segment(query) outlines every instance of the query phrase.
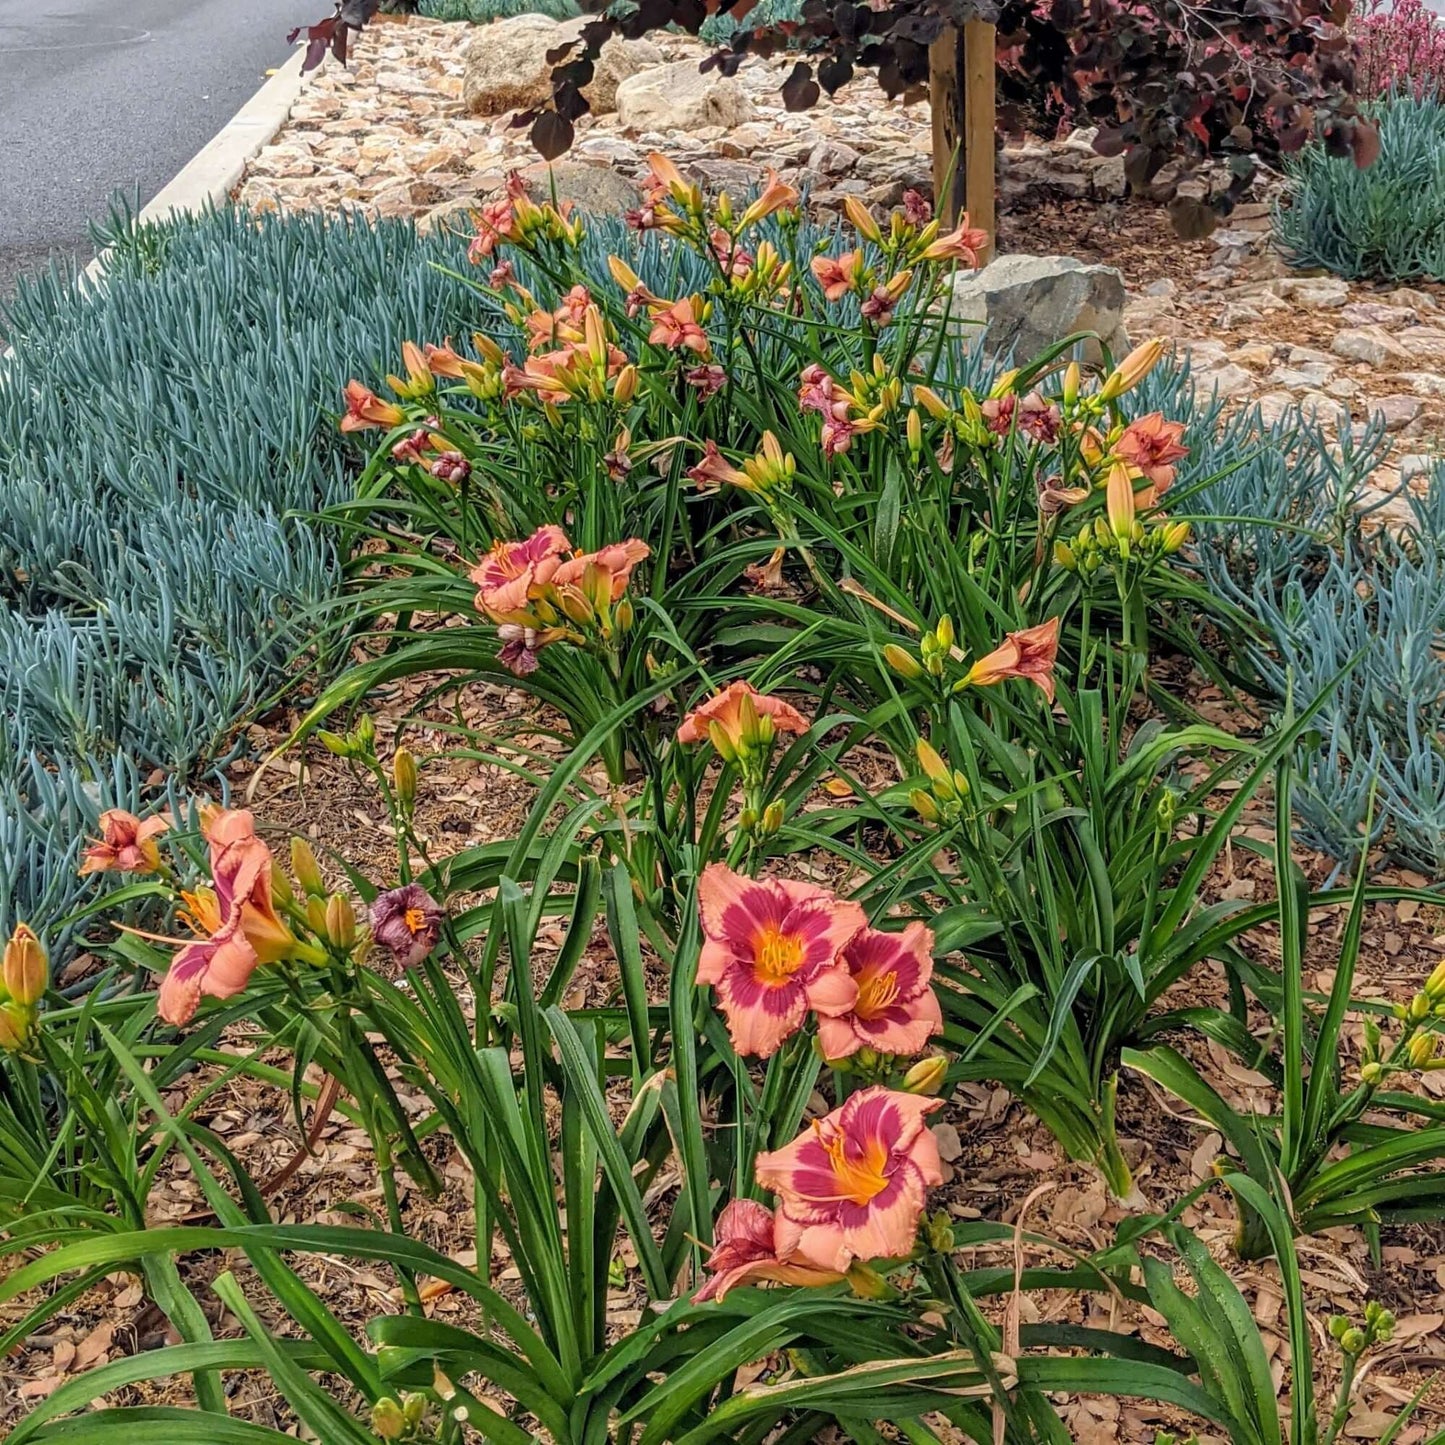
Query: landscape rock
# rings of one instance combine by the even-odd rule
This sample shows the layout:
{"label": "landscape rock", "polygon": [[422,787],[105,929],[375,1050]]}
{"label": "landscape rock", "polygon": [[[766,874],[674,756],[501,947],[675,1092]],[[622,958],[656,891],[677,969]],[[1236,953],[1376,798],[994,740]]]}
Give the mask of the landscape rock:
{"label": "landscape rock", "polygon": [[606,165],[590,164],[584,161],[563,158],[550,163],[542,162],[526,167],[521,172],[529,197],[539,204],[555,199],[561,202],[570,202],[577,210],[595,215],[618,216],[637,207],[641,199],[638,187],[623,175]]}
{"label": "landscape rock", "polygon": [[700,73],[697,61],[684,60],[641,70],[621,82],[616,91],[616,107],[620,124],[624,130],[647,131],[698,131],[711,126],[736,127],[754,119],[754,106],[737,80],[714,71]]}
{"label": "landscape rock", "polygon": [[[990,354],[1028,359],[1076,331],[1094,331],[1117,359],[1127,352],[1129,343],[1121,321],[1126,296],[1122,275],[1116,268],[1082,262],[1073,257],[1012,254],[998,258],[979,271],[956,276],[948,313],[953,322],[981,322],[986,324],[984,344]],[[1098,340],[1084,343],[1085,359],[1097,361],[1102,356]]]}
{"label": "landscape rock", "polygon": [[1395,432],[1401,430],[1418,419],[1424,411],[1424,403],[1418,396],[1392,395],[1380,399],[1373,403],[1372,410],[1380,415],[1388,432]]}
{"label": "landscape rock", "polygon": [[1195,379],[1202,395],[1214,393],[1224,400],[1246,395],[1254,386],[1255,378],[1249,371],[1231,362],[1195,373]]}
{"label": "landscape rock", "polygon": [[1383,366],[1388,360],[1408,361],[1413,354],[1379,325],[1371,325],[1342,330],[1335,335],[1331,348],[1337,355],[1375,367]]}
{"label": "landscape rock", "polygon": [[[474,115],[496,115],[540,104],[552,95],[551,69],[547,53],[578,39],[587,17],[558,22],[538,14],[524,14],[498,20],[479,29],[466,50],[462,97],[467,110]],[[593,80],[583,90],[595,115],[616,110],[618,86],[629,77],[663,63],[663,53],[649,41],[614,37],[605,44],[596,62]]]}

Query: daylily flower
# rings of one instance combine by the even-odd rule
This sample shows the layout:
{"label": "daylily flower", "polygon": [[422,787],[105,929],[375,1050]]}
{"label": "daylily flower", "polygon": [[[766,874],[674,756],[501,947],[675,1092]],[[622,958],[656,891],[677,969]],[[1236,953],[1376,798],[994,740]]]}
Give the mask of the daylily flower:
{"label": "daylily flower", "polygon": [[1055,617],[1034,627],[1006,634],[1004,641],[993,651],[973,663],[962,684],[966,686],[990,686],[1011,678],[1027,679],[1035,683],[1052,703],[1055,695],[1053,671],[1057,655],[1060,621]]}
{"label": "daylily flower", "polygon": [[843,208],[848,220],[861,235],[875,244],[881,244],[882,240],[881,230],[870,209],[859,197],[850,195],[844,199]]}
{"label": "daylily flower", "polygon": [[724,483],[746,488],[749,484],[746,474],[726,460],[714,441],[710,439],[705,442],[702,459],[684,473],[688,478],[701,488],[716,488]]}
{"label": "daylily flower", "polygon": [[143,820],[125,810],[113,809],[102,813],[99,820],[100,839],[83,850],[79,876],[110,871],[149,875],[160,867],[160,856],[156,838],[171,827],[170,815],[161,813]]}
{"label": "daylily flower", "polygon": [[522,542],[497,542],[477,566],[470,571],[469,577],[479,588],[476,601],[479,609],[495,620],[505,621],[517,614],[523,614],[532,589],[546,584],[560,565],[563,555],[571,550],[571,544],[560,527],[547,525],[537,529],[531,537]]}
{"label": "daylily flower", "polygon": [[809,1009],[821,1015],[845,1013],[856,1001],[858,986],[838,961],[839,950],[867,923],[862,909],[812,885],[786,880],[752,880],[716,862],[705,869],[699,884],[699,909],[705,939],[698,966],[697,981],[714,987],[735,1048],[740,1054],[769,1057],[800,1028]]}
{"label": "daylily flower", "polygon": [[711,1276],[693,1296],[694,1304],[722,1298],[738,1285],[766,1282],[815,1286],[837,1283],[847,1276],[841,1271],[820,1267],[796,1252],[788,1259],[781,1258],[776,1240],[777,1215],[756,1200],[737,1198],[730,1201],[718,1218],[714,1234],[714,1246],[704,1266]]}
{"label": "daylily flower", "polygon": [[525,184],[519,172],[513,171],[508,175],[504,195],[484,205],[475,216],[476,234],[468,247],[468,258],[474,265],[489,257],[501,242],[516,242],[523,238],[517,215],[516,202],[525,198]]}
{"label": "daylily flower", "polygon": [[727,383],[728,378],[726,370],[720,364],[704,362],[684,373],[684,381],[696,390],[702,400],[706,400],[721,390]]}
{"label": "daylily flower", "polygon": [[851,419],[844,417],[831,416],[824,420],[820,435],[820,444],[825,455],[831,457],[844,453],[850,449],[854,436],[875,429],[875,423],[865,418]]}
{"label": "daylily flower", "polygon": [[400,967],[409,968],[423,961],[435,948],[441,933],[442,910],[435,900],[420,884],[412,883],[379,894],[371,905],[370,918],[373,939],[385,949]]}
{"label": "daylily flower", "polygon": [[829,416],[834,411],[836,381],[819,363],[809,363],[800,374],[799,404],[800,410],[812,410]]}
{"label": "daylily flower", "polygon": [[1044,398],[1037,390],[1028,393],[1020,400],[1016,423],[1019,430],[1041,444],[1053,445],[1058,439],[1062,425],[1062,417],[1058,407]]}
{"label": "daylily flower", "polygon": [[979,253],[989,244],[988,232],[968,226],[968,215],[963,214],[956,229],[933,240],[922,252],[922,259],[937,262],[954,260],[966,262],[969,266],[977,268],[979,264]]}
{"label": "daylily flower", "polygon": [[224,999],[242,991],[257,966],[290,956],[297,941],[277,914],[272,895],[273,860],[269,847],[255,835],[253,815],[241,809],[216,812],[203,826],[209,844],[213,886],[182,895],[188,907],[187,920],[199,937],[181,948],[161,983],[156,1010],[162,1019],[179,1027],[193,1016],[203,995]]}
{"label": "daylily flower", "polygon": [[605,588],[603,594],[614,602],[619,600],[627,588],[633,568],[650,555],[650,547],[638,538],[631,538],[621,542],[609,544],[594,552],[575,555],[559,565],[551,578],[551,584],[559,590],[583,584],[590,569],[603,579]]}
{"label": "daylily flower", "polygon": [[539,629],[515,623],[501,623],[496,631],[503,645],[497,653],[497,662],[517,676],[524,677],[535,671],[539,664],[538,654],[542,648],[569,635],[563,629],[553,628]]}
{"label": "daylily flower", "polygon": [[737,280],[747,277],[756,262],[753,254],[742,246],[727,230],[720,226],[714,228],[710,237],[711,248],[725,276],[730,280]]}
{"label": "daylily flower", "polygon": [[725,746],[717,749],[725,755],[768,744],[778,731],[801,736],[808,731],[809,723],[799,712],[784,701],[759,692],[744,680],[736,680],[687,714],[677,732],[678,742],[688,744],[711,740],[717,748],[717,737],[721,737]]}
{"label": "daylily flower", "polygon": [[433,459],[429,467],[430,474],[436,479],[456,485],[459,485],[467,480],[471,472],[471,465],[463,453],[447,449]]}
{"label": "daylily flower", "polygon": [[346,411],[340,422],[340,431],[350,432],[377,427],[391,428],[405,420],[405,413],[400,407],[383,401],[373,392],[358,381],[350,380],[344,390]]}
{"label": "daylily flower", "polygon": [[1128,425],[1112,450],[1116,457],[1137,470],[1152,485],[1147,500],[1140,498],[1145,507],[1155,505],[1174,480],[1176,473],[1174,463],[1188,455],[1188,448],[1180,444],[1185,428],[1182,422],[1166,421],[1161,412],[1156,411],[1136,419]]}
{"label": "daylily flower", "polygon": [[784,1258],[799,1255],[835,1270],[845,1270],[855,1260],[904,1257],[912,1250],[929,1188],[943,1182],[938,1148],[924,1120],[942,1101],[874,1086],[856,1093],[784,1148],[758,1155],[755,1166],[757,1181],[780,1196],[776,1241]]}
{"label": "daylily flower", "polygon": [[913,271],[905,270],[892,277],[887,283],[875,286],[867,299],[862,303],[860,310],[863,317],[874,322],[880,328],[886,326],[892,318],[893,312],[911,284]]}
{"label": "daylily flower", "polygon": [[648,196],[654,203],[666,197],[689,210],[700,210],[702,205],[702,195],[699,187],[686,182],[676,165],[667,156],[654,152],[647,155],[651,174],[647,186]]}
{"label": "daylily flower", "polygon": [[939,1002],[931,986],[933,934],[925,925],[914,921],[900,933],[865,928],[843,950],[840,958],[858,986],[858,999],[848,1014],[819,1018],[819,1046],[827,1059],[843,1059],[866,1047],[887,1055],[911,1055],[923,1050],[931,1036],[942,1031],[943,1023]]}
{"label": "daylily flower", "polygon": [[776,171],[769,168],[765,184],[758,198],[745,209],[738,223],[739,231],[745,230],[781,209],[795,207],[799,200],[799,193],[796,188],[781,181]]}
{"label": "daylily flower", "polygon": [[909,189],[903,194],[902,213],[905,221],[910,225],[921,229],[933,220],[933,209],[931,200],[915,189]]}
{"label": "daylily flower", "polygon": [[649,344],[661,346],[669,350],[688,349],[703,357],[709,354],[709,342],[706,333],[698,322],[693,297],[684,297],[670,305],[653,312],[652,319],[653,325],[648,337]]}
{"label": "daylily flower", "polygon": [[862,251],[843,252],[839,257],[815,256],[810,263],[810,269],[821,288],[827,301],[834,303],[856,288],[863,261]]}
{"label": "daylily flower", "polygon": [[1110,467],[1106,482],[1106,510],[1111,530],[1120,541],[1122,551],[1132,536],[1136,517],[1136,503],[1134,474],[1128,466],[1121,462],[1116,462]]}
{"label": "daylily flower", "polygon": [[404,379],[390,373],[385,380],[394,393],[406,399],[419,399],[435,389],[435,378],[428,364],[425,354],[413,341],[403,341],[402,356],[408,378]]}

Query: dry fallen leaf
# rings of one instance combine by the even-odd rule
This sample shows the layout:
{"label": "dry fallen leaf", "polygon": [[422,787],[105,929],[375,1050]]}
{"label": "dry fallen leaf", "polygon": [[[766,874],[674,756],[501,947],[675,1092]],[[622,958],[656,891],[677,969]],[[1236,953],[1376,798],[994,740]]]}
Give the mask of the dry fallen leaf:
{"label": "dry fallen leaf", "polygon": [[102,1360],[107,1356],[112,1343],[115,1327],[112,1322],[106,1321],[96,1326],[77,1346],[72,1368],[81,1371]]}

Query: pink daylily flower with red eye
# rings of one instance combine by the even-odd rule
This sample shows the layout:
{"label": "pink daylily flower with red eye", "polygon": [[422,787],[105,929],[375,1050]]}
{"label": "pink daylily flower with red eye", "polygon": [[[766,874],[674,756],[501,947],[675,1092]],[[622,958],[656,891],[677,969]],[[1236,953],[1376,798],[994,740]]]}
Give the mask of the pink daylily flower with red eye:
{"label": "pink daylily flower with red eye", "polygon": [[839,257],[817,256],[812,259],[810,267],[815,278],[822,289],[826,300],[834,304],[857,287],[863,256],[860,250],[842,253]]}
{"label": "pink daylily flower with red eye", "polygon": [[1188,455],[1188,448],[1180,444],[1185,428],[1184,423],[1165,420],[1161,412],[1157,411],[1135,419],[1129,424],[1113,448],[1114,456],[1137,470],[1150,484],[1148,491],[1138,494],[1138,504],[1146,508],[1155,505],[1172,483],[1176,474],[1175,463]]}
{"label": "pink daylily flower with red eye", "polygon": [[522,238],[514,203],[525,196],[525,184],[519,172],[515,171],[508,174],[504,196],[482,206],[475,217],[476,233],[469,245],[468,260],[475,265],[491,256],[498,245],[504,242],[514,242]]}
{"label": "pink daylily flower with red eye", "polygon": [[110,809],[99,815],[100,838],[83,851],[79,876],[100,872],[153,873],[160,867],[160,856],[156,838],[172,826],[169,814],[161,813],[143,820],[126,810]]}
{"label": "pink daylily flower with red eye", "polygon": [[687,349],[702,357],[709,356],[710,346],[706,333],[698,322],[693,297],[684,297],[669,305],[654,311],[652,317],[653,324],[648,339],[649,343],[673,350]]}
{"label": "pink daylily flower with red eye", "polygon": [[914,921],[900,933],[865,928],[842,951],[841,960],[857,984],[858,998],[849,1013],[818,1019],[819,1043],[825,1059],[847,1058],[865,1046],[885,1055],[914,1055],[926,1047],[929,1039],[944,1028],[940,1005],[931,985],[933,934],[925,925]]}
{"label": "pink daylily flower with red eye", "polygon": [[180,948],[159,986],[156,1014],[163,1020],[178,1027],[188,1023],[198,1009],[202,995],[225,1000],[243,991],[261,960],[242,928],[238,909],[228,918],[223,915],[214,890],[202,889],[182,895],[189,910],[184,916],[200,937]]}
{"label": "pink daylily flower with red eye", "polygon": [[974,662],[964,680],[967,686],[990,686],[1012,678],[1026,679],[1035,683],[1052,703],[1055,695],[1054,668],[1057,657],[1060,621],[1056,617],[1034,627],[1006,634],[1004,641],[993,651]]}
{"label": "pink daylily flower with red eye", "polygon": [[941,1160],[925,1116],[942,1105],[940,1100],[874,1086],[859,1091],[784,1148],[758,1155],[754,1169],[758,1183],[780,1195],[776,1238],[784,1258],[799,1255],[834,1270],[846,1270],[853,1261],[904,1257],[912,1251],[928,1188],[942,1183]]}
{"label": "pink daylily flower with red eye", "polygon": [[548,525],[539,528],[530,538],[520,542],[498,542],[469,574],[470,580],[478,585],[477,603],[478,609],[497,620],[517,620],[517,614],[524,614],[532,589],[548,583],[572,545],[560,527]]}
{"label": "pink daylily flower with red eye", "polygon": [[740,1285],[764,1282],[816,1286],[837,1283],[846,1277],[843,1272],[822,1267],[798,1253],[783,1259],[776,1242],[777,1214],[757,1201],[739,1198],[731,1200],[719,1216],[714,1233],[715,1244],[704,1266],[711,1276],[693,1296],[694,1304],[723,1299],[730,1290]]}
{"label": "pink daylily flower with red eye", "polygon": [[713,987],[737,1052],[767,1058],[800,1028],[810,1009],[821,1016],[844,1013],[854,1006],[858,986],[837,958],[843,946],[866,925],[866,916],[857,904],[840,900],[821,888],[788,880],[752,880],[718,863],[706,867],[699,884],[699,910],[705,939],[698,966],[698,981]]}

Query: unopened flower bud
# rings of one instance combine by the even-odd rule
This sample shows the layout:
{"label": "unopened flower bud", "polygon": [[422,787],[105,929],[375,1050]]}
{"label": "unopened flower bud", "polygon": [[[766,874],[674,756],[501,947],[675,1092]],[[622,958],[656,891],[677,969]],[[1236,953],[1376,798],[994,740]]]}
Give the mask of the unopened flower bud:
{"label": "unopened flower bud", "polygon": [[327,898],[319,894],[308,896],[305,911],[308,925],[312,932],[323,937],[327,935]]}
{"label": "unopened flower bud", "polygon": [[1077,564],[1075,555],[1071,547],[1062,541],[1056,541],[1053,546],[1053,555],[1055,564],[1066,570],[1072,571]]}
{"label": "unopened flower bud", "polygon": [[923,441],[921,415],[915,406],[909,410],[906,423],[906,438],[909,451],[916,458],[921,451]]}
{"label": "unopened flower bud", "polygon": [[1189,523],[1183,522],[1176,522],[1164,527],[1162,534],[1162,550],[1167,554],[1177,553],[1188,540],[1190,533]]}
{"label": "unopened flower bud", "polygon": [[884,646],[882,653],[884,660],[893,671],[906,680],[916,680],[924,675],[924,669],[913,655],[900,645],[891,643]]}
{"label": "unopened flower bud", "polygon": [[326,888],[322,874],[313,851],[305,839],[298,836],[292,838],[290,850],[292,871],[303,892],[309,896],[325,896]]}
{"label": "unopened flower bud", "polygon": [[1383,1079],[1385,1072],[1384,1066],[1376,1060],[1363,1064],[1360,1070],[1361,1082],[1368,1086],[1373,1086],[1377,1084]]}
{"label": "unopened flower bud", "polygon": [[1407,1018],[1408,1022],[1417,1024],[1423,1021],[1430,1013],[1431,1002],[1423,992],[1417,992],[1410,1001],[1407,1011]]}
{"label": "unopened flower bud", "polygon": [[1062,384],[1062,398],[1066,406],[1072,406],[1077,400],[1079,394],[1081,379],[1081,369],[1077,362],[1070,362],[1063,373]]}
{"label": "unopened flower bud", "polygon": [[295,900],[295,894],[290,881],[279,863],[273,859],[271,865],[271,883],[273,895],[284,905],[294,904]]}
{"label": "unopened flower bud", "polygon": [[1412,1068],[1423,1069],[1435,1056],[1437,1040],[1435,1035],[1423,1032],[1411,1039],[1407,1047],[1407,1055]]}
{"label": "unopened flower bud", "polygon": [[395,792],[399,803],[404,812],[409,814],[414,804],[418,780],[418,770],[414,755],[402,744],[396,748],[393,758],[392,775]]}
{"label": "unopened flower bud", "polygon": [[392,1441],[400,1440],[406,1431],[408,1423],[402,1407],[396,1400],[390,1397],[382,1397],[371,1409],[371,1425],[374,1433],[383,1440]]}
{"label": "unopened flower bud", "polygon": [[350,948],[356,941],[356,921],[354,909],[347,898],[338,893],[330,896],[325,909],[325,934],[339,948]]}
{"label": "unopened flower bud", "polygon": [[22,1050],[29,1042],[35,1026],[36,1014],[33,1008],[11,1000],[0,1004],[0,1051],[13,1053]]}
{"label": "unopened flower bud", "polygon": [[1433,1004],[1445,1000],[1445,961],[1441,961],[1434,969],[1425,983],[1423,991]]}
{"label": "unopened flower bud", "polygon": [[929,1247],[940,1253],[951,1251],[954,1247],[954,1238],[952,1225],[948,1215],[941,1210],[929,1217],[927,1224],[927,1235]]}
{"label": "unopened flower bud", "polygon": [[1351,1355],[1358,1355],[1365,1349],[1367,1341],[1364,1333],[1358,1326],[1347,1328],[1339,1339],[1339,1344],[1344,1352]]}
{"label": "unopened flower bud", "polygon": [[624,632],[630,630],[635,619],[635,610],[634,605],[630,597],[625,596],[613,607],[613,618],[617,630]]}
{"label": "unopened flower bud", "polygon": [[373,752],[376,735],[374,722],[369,714],[363,714],[354,731],[354,737],[364,756]]}
{"label": "unopened flower bud", "polygon": [[778,832],[784,819],[784,805],[782,799],[774,799],[764,810],[761,821],[760,832],[762,836],[773,836]]}
{"label": "unopened flower bud", "polygon": [[25,923],[18,923],[5,948],[3,958],[3,982],[6,991],[14,1002],[24,1008],[30,1008],[42,998],[48,983],[49,971],[47,955],[37,936]]}
{"label": "unopened flower bud", "polygon": [[614,400],[620,405],[627,405],[636,394],[639,378],[638,369],[635,364],[627,364],[617,375],[613,389]]}
{"label": "unopened flower bud", "polygon": [[914,810],[923,821],[936,825],[942,821],[942,816],[935,800],[929,793],[921,789],[914,789],[909,793],[910,804]]}
{"label": "unopened flower bud", "polygon": [[919,739],[916,745],[916,753],[920,767],[933,786],[935,794],[942,800],[951,801],[956,795],[951,772],[938,752],[927,740]]}
{"label": "unopened flower bud", "polygon": [[854,1295],[859,1298],[878,1301],[890,1298],[895,1293],[884,1276],[870,1266],[856,1260],[847,1269],[847,1281]]}
{"label": "unopened flower bud", "polygon": [[904,1091],[915,1095],[936,1096],[944,1085],[948,1067],[947,1056],[935,1055],[917,1062],[905,1073],[902,1085]]}
{"label": "unopened flower bud", "polygon": [[317,736],[327,751],[337,757],[348,758],[355,756],[355,748],[350,739],[324,729],[318,729]]}
{"label": "unopened flower bud", "polygon": [[953,646],[957,636],[950,615],[944,614],[939,619],[933,631],[939,648],[944,651],[949,651]]}
{"label": "unopened flower bud", "polygon": [[1343,1315],[1335,1314],[1329,1318],[1327,1327],[1329,1335],[1334,1341],[1339,1342],[1350,1327],[1349,1322]]}

